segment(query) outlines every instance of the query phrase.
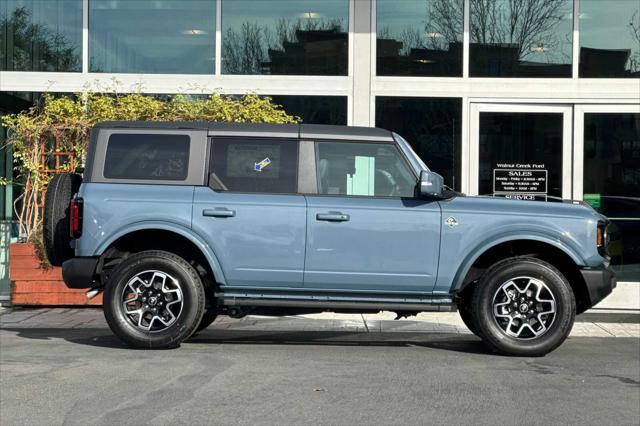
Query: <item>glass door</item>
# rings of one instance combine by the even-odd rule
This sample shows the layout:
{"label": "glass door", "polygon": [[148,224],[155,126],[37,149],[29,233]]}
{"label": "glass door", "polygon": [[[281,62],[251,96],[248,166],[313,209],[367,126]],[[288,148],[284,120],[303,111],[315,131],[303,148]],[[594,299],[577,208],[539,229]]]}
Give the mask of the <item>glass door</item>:
{"label": "glass door", "polygon": [[610,254],[612,258],[612,264],[617,273],[619,281],[640,281],[640,105],[575,105],[575,141],[574,198],[583,200],[612,220]]}
{"label": "glass door", "polygon": [[470,107],[470,142],[469,193],[473,195],[487,195],[526,200],[548,201],[552,199],[570,198],[572,193],[571,180],[572,107],[564,105],[548,105],[472,103]]}

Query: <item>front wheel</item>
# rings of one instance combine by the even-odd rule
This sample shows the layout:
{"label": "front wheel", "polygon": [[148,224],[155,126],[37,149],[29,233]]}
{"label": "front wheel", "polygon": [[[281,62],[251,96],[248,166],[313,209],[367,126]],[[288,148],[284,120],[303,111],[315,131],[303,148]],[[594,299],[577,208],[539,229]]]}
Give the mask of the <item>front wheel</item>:
{"label": "front wheel", "polygon": [[103,309],[108,325],[115,334],[126,343],[136,348],[168,348],[175,347],[193,334],[202,319],[205,305],[205,296],[202,282],[197,272],[190,264],[180,257],[164,251],[144,251],[130,256],[116,267],[111,274],[105,287]]}
{"label": "front wheel", "polygon": [[515,257],[496,263],[486,271],[473,295],[473,323],[486,343],[505,354],[521,356],[542,356],[557,348],[568,336],[574,323],[576,307],[575,297],[570,285],[560,271],[548,263],[536,258],[524,257]]}

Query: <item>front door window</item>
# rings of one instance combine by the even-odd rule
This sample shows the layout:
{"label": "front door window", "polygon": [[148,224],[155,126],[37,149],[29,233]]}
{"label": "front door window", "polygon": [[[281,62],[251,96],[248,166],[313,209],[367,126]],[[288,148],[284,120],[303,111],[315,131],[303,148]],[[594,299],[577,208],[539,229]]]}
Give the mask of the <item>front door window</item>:
{"label": "front door window", "polygon": [[390,144],[364,143],[352,142],[348,143],[318,142],[317,149],[318,190],[320,194],[331,195],[390,197],[413,197],[416,185],[416,177],[410,170],[395,146]]}

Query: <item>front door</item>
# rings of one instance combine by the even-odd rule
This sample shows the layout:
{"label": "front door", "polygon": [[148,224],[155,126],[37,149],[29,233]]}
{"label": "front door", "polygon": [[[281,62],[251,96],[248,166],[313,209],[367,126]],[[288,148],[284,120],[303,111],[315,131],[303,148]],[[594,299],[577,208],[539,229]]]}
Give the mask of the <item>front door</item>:
{"label": "front door", "polygon": [[307,196],[307,237],[304,288],[369,291],[430,292],[436,280],[439,251],[441,214],[438,202],[415,197],[417,177],[393,143],[345,142],[316,142],[315,152],[318,194]]}
{"label": "front door", "polygon": [[306,230],[306,205],[304,196],[297,194],[297,174],[298,140],[274,140],[239,138],[216,139],[212,142],[209,187],[195,187],[192,226],[195,231],[206,237],[221,265],[227,286],[274,287],[302,287]]}
{"label": "front door", "polygon": [[555,198],[571,198],[571,177],[572,106],[544,105],[485,104],[472,103],[470,110],[471,125],[470,164],[470,194],[475,195],[489,195],[526,200],[537,200],[548,201]]}

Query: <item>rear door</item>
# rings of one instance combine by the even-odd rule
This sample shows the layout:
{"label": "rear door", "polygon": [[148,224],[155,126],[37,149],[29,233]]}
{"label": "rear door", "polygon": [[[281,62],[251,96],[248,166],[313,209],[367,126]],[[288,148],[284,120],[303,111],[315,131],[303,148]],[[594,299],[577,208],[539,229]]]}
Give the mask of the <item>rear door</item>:
{"label": "rear door", "polygon": [[395,144],[388,142],[336,141],[315,141],[315,165],[317,180],[317,195],[307,195],[307,241],[304,283],[306,288],[366,291],[429,292],[435,284],[439,254],[440,232],[440,207],[437,202],[416,197],[417,176]]}
{"label": "rear door", "polygon": [[192,229],[205,236],[220,262],[228,286],[273,287],[302,287],[306,228],[306,204],[304,196],[297,194],[298,139],[237,137],[230,138],[213,138],[210,151],[209,187],[195,187]]}

